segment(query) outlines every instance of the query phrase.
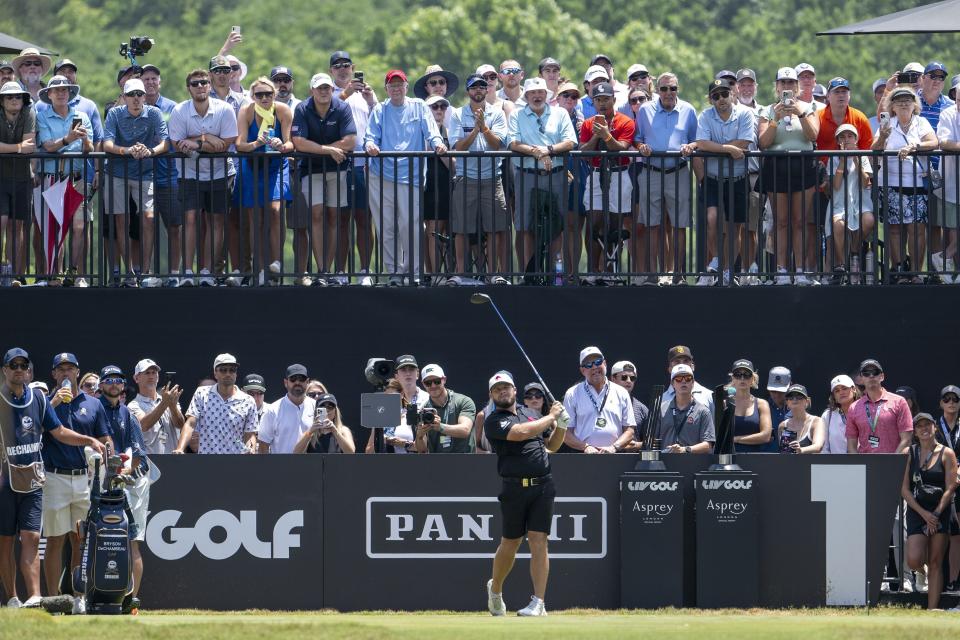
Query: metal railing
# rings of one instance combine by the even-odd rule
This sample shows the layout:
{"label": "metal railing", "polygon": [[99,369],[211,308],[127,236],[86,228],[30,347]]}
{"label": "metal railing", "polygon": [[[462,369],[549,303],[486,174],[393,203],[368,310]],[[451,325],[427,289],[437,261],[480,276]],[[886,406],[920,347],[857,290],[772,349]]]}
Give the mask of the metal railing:
{"label": "metal railing", "polygon": [[[875,285],[906,282],[960,282],[957,266],[957,204],[943,199],[944,188],[929,171],[931,157],[940,158],[949,197],[956,201],[960,175],[957,153],[938,151],[898,162],[896,152],[823,151],[801,152],[748,152],[740,159],[708,154],[659,153],[575,151],[555,159],[553,170],[531,169],[532,157],[505,152],[382,153],[376,158],[349,154],[341,172],[325,157],[300,154],[204,154],[198,157],[164,155],[167,170],[150,182],[137,178],[151,160],[123,162],[104,153],[0,155],[0,182],[16,183],[9,162],[34,164],[30,185],[8,186],[9,208],[2,235],[3,284],[96,286],[338,284],[384,284],[675,285],[830,284]],[[230,177],[211,181],[184,178],[218,169]],[[869,184],[861,177],[860,166],[872,169]],[[169,178],[173,166],[180,179]]]}

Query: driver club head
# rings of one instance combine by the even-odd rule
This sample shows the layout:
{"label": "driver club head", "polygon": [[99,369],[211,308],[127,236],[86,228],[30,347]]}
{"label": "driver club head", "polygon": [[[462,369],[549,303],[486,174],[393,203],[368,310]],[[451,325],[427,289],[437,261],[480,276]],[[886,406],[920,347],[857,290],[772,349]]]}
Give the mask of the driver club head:
{"label": "driver club head", "polygon": [[474,304],[484,304],[491,301],[490,296],[482,293],[473,293],[470,297],[470,302]]}

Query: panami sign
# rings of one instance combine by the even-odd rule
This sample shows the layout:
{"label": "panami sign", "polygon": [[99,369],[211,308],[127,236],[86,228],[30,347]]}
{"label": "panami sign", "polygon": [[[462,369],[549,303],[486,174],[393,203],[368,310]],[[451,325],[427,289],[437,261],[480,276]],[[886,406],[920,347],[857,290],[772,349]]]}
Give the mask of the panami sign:
{"label": "panami sign", "polygon": [[[492,558],[500,541],[500,511],[497,497],[370,497],[366,503],[366,555],[376,559]],[[600,497],[556,497],[549,538],[551,559],[598,559],[607,556],[607,501]],[[529,559],[529,553],[518,553],[517,557]]]}

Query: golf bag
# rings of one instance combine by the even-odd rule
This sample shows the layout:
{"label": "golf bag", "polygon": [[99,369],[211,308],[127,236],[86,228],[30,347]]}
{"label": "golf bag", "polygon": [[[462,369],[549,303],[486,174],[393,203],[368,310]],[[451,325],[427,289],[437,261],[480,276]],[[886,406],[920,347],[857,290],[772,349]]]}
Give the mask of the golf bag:
{"label": "golf bag", "polygon": [[74,574],[74,589],[85,598],[87,614],[123,614],[124,601],[133,591],[131,540],[133,536],[131,530],[132,516],[123,486],[130,483],[133,479],[120,473],[126,456],[114,455],[108,458],[105,474],[101,482],[100,473],[101,457],[95,453],[87,459],[92,459],[94,467],[90,498],[91,504],[86,520],[78,522],[78,534],[81,541],[81,561]]}

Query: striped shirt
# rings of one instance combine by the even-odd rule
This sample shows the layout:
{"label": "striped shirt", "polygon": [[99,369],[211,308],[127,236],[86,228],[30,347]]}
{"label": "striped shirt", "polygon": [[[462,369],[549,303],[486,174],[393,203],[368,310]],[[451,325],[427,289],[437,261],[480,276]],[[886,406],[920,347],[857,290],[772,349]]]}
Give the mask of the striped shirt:
{"label": "striped shirt", "polygon": [[[930,123],[933,130],[937,130],[941,112],[945,109],[955,104],[954,101],[941,94],[933,104],[928,104],[923,97],[922,89],[918,93],[920,99],[921,111],[920,115]],[[930,156],[930,163],[934,169],[938,169],[941,158],[940,156]]]}

